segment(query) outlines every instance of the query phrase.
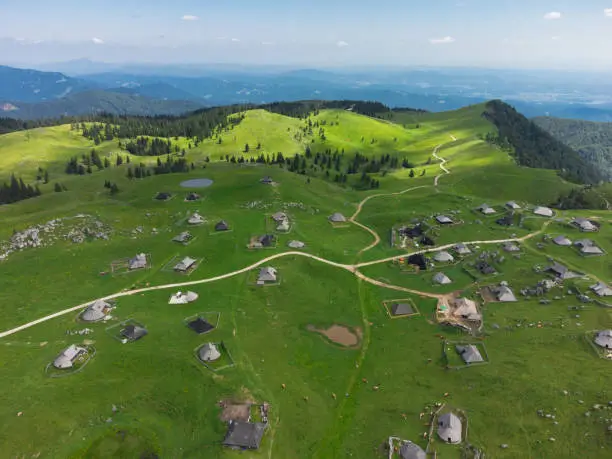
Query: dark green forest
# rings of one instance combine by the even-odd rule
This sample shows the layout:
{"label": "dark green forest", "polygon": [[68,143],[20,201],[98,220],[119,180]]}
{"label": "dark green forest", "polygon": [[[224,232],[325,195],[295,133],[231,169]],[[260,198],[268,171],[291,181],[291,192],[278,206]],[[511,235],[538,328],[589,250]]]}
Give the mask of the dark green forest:
{"label": "dark green forest", "polygon": [[0,205],[8,204],[38,196],[41,194],[38,186],[33,187],[30,185],[26,185],[21,178],[19,180],[12,174],[8,183],[3,183],[0,187]]}
{"label": "dark green forest", "polygon": [[612,123],[595,122],[547,117],[533,118],[533,120],[537,125],[565,144],[577,151],[581,157],[599,169],[607,181],[612,181]]}
{"label": "dark green forest", "polygon": [[605,178],[596,168],[581,157],[578,153],[526,118],[509,105],[499,100],[488,102],[483,116],[498,128],[498,136],[487,136],[486,140],[513,154],[518,164],[527,167],[550,169],[558,170],[561,176],[567,180],[578,183],[597,184]]}

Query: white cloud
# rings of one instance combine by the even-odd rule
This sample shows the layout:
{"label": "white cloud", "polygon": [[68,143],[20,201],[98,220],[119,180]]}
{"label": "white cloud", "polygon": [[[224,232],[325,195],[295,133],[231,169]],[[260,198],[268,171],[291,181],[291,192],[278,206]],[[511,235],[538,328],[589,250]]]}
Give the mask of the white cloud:
{"label": "white cloud", "polygon": [[95,44],[98,45],[104,44],[104,40],[103,40],[99,38],[95,37],[90,40]]}
{"label": "white cloud", "polygon": [[185,21],[196,21],[200,18],[198,16],[192,15],[183,15],[181,19]]}
{"label": "white cloud", "polygon": [[337,47],[341,47],[340,48],[349,46],[349,44],[345,41],[341,41],[343,40],[339,41],[336,44]]}
{"label": "white cloud", "polygon": [[454,37],[449,36],[445,36],[447,37],[437,38],[433,38],[429,39],[429,40],[431,44],[448,44],[452,43],[456,41]]}
{"label": "white cloud", "polygon": [[549,12],[544,15],[544,19],[549,20],[556,20],[561,18],[562,16],[563,15],[559,12]]}
{"label": "white cloud", "polygon": [[275,42],[269,41],[263,41],[262,40],[261,45],[268,46],[270,46],[275,44]]}
{"label": "white cloud", "polygon": [[559,36],[553,36],[552,35],[551,40],[556,41],[561,40],[561,37]]}
{"label": "white cloud", "polygon": [[232,38],[231,41],[234,42],[240,42],[240,39],[236,38]]}
{"label": "white cloud", "polygon": [[607,17],[612,17],[612,8],[608,8],[604,9],[604,15]]}

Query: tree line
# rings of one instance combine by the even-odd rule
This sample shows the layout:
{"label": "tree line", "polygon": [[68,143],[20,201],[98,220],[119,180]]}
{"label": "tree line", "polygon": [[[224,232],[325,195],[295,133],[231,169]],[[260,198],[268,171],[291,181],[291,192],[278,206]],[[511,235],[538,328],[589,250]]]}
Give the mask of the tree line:
{"label": "tree line", "polygon": [[[93,173],[93,167],[97,167],[97,170],[102,170],[110,167],[111,165],[110,160],[106,157],[102,160],[96,150],[92,149],[88,155],[82,154],[81,158],[75,157],[70,158],[65,168],[65,173],[71,175],[71,174],[80,175],[90,174]],[[123,163],[123,159],[118,156],[115,164],[118,166]],[[126,160],[129,162],[129,155]]]}
{"label": "tree line", "polygon": [[21,178],[17,179],[14,174],[12,174],[8,183],[4,182],[0,188],[0,205],[14,203],[23,200],[39,196],[42,195],[37,185],[33,187],[30,185],[26,185]]}
{"label": "tree line", "polygon": [[154,175],[160,175],[174,173],[184,173],[196,168],[194,163],[189,164],[186,159],[182,157],[176,158],[168,155],[165,161],[162,161],[158,156],[156,165],[148,168],[146,164],[142,163],[133,167],[130,166],[127,171],[127,178],[131,180],[134,179],[138,179],[148,177]]}

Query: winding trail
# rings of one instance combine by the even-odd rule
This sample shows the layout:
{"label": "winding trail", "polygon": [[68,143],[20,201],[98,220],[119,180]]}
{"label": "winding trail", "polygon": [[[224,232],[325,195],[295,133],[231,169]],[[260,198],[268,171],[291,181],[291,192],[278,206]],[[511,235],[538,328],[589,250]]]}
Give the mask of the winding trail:
{"label": "winding trail", "polygon": [[[111,300],[136,294],[159,290],[179,288],[209,283],[230,278],[250,271],[273,260],[289,256],[298,256],[308,258],[352,273],[358,278],[368,283],[384,288],[406,292],[425,297],[441,299],[443,295],[420,291],[385,283],[371,278],[359,271],[360,268],[388,262],[416,254],[439,251],[453,247],[457,242],[442,246],[420,250],[377,260],[350,265],[336,262],[308,253],[296,251],[283,252],[266,257],[246,267],[227,273],[209,278],[191,281],[153,286],[138,289],[123,291],[103,297],[90,300],[86,302],[40,318],[1,333],[0,339],[31,327],[85,308],[97,300]],[[366,203],[375,197],[401,195],[414,190],[428,187],[424,185],[411,188],[398,192],[370,195],[359,203],[355,212],[349,219],[350,222],[364,229],[374,236],[374,242],[359,252],[361,253],[371,249],[380,243],[380,236],[374,231],[356,220]],[[519,238],[478,241],[467,241],[462,243],[471,245],[478,244],[497,244],[507,242],[521,242],[542,233],[551,221],[549,220],[543,225],[542,229]],[[438,156],[437,152],[441,145],[434,149],[433,156],[442,161],[440,167],[446,174],[450,173],[444,165],[446,161]],[[437,187],[438,175],[433,182]],[[455,136],[450,136],[455,141]]]}
{"label": "winding trail", "polygon": [[423,185],[421,186],[413,187],[399,192],[387,193],[382,193],[371,195],[367,197],[359,203],[357,208],[354,214],[349,218],[349,222],[350,222],[369,232],[373,236],[375,240],[368,246],[361,250],[360,250],[359,254],[367,251],[375,247],[380,243],[381,239],[377,232],[373,230],[365,225],[355,220],[362,210],[363,206],[371,199],[378,197],[383,197],[390,196],[401,195],[414,190],[421,188],[426,188],[428,185]]}
{"label": "winding trail", "polygon": [[[284,252],[272,255],[241,269],[209,278],[191,281],[153,286],[121,292],[88,301],[73,307],[62,310],[0,333],[0,339],[41,323],[83,309],[95,301],[100,300],[104,301],[146,292],[184,287],[209,283],[233,277],[247,272],[273,260],[289,256],[299,256],[315,260],[328,265],[351,272],[357,277],[371,284],[386,288],[413,293],[417,295],[434,298],[439,298],[443,296],[384,283],[368,277],[358,270],[360,268],[388,262],[416,254],[438,251],[453,247],[457,242],[446,245],[403,254],[373,261],[350,265],[335,262],[312,254],[295,251]],[[519,238],[512,238],[495,240],[473,241],[464,242],[464,244],[497,244],[507,242],[519,242],[524,241],[542,233],[544,229],[551,221],[547,221],[542,229]]]}
{"label": "winding trail", "polygon": [[288,256],[301,256],[313,259],[338,268],[352,272],[356,272],[354,266],[337,263],[311,254],[293,251],[272,255],[241,269],[217,276],[199,280],[161,285],[119,292],[111,295],[91,300],[73,307],[65,309],[0,333],[0,338],[5,337],[49,320],[77,311],[86,307],[95,301],[100,300],[104,301],[132,295],[152,291],[169,289],[209,283],[233,277],[247,272],[253,269],[276,259]]}
{"label": "winding trail", "polygon": [[[440,161],[439,168],[446,174],[450,174],[450,172],[445,166],[447,160],[441,157],[437,154],[439,150],[443,145],[441,144],[434,148],[432,155],[434,158]],[[441,173],[434,178],[434,187],[437,187],[439,179],[442,175]],[[454,135],[450,135],[451,138],[454,143],[457,139]]]}

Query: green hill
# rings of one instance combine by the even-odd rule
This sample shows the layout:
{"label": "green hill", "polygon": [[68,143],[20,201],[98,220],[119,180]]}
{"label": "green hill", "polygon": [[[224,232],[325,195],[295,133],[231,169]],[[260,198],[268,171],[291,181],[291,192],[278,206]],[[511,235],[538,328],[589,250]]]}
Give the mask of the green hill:
{"label": "green hill", "polygon": [[549,117],[540,117],[532,119],[536,124],[556,138],[578,152],[584,159],[598,168],[605,177],[607,181],[612,181],[612,124],[607,123],[565,119]]}
{"label": "green hill", "polygon": [[[491,140],[500,133],[484,115],[485,104],[445,113],[381,110],[376,104],[310,103],[255,108],[231,107],[202,110],[181,118],[97,117],[0,135],[0,182],[9,181],[11,173],[40,188],[42,195],[0,206],[0,410],[2,457],[99,458],[205,458],[387,459],[389,436],[410,440],[437,457],[459,459],[476,456],[466,444],[495,459],[609,457],[609,396],[602,384],[609,376],[610,362],[593,342],[594,331],[612,328],[607,299],[589,290],[598,282],[612,283],[612,228],[608,211],[555,209],[553,218],[534,215],[533,208],[585,188],[563,180],[557,170],[522,167],[506,142],[503,148]],[[264,435],[257,450],[236,451],[222,446],[230,420],[238,416],[264,422],[259,404],[267,406]],[[436,433],[438,407],[468,416],[462,445],[447,444]],[[453,293],[476,302],[482,322],[448,318]],[[541,282],[555,277],[543,269],[555,261],[582,275],[544,291]],[[589,237],[605,255],[584,256],[576,246],[557,246],[552,240],[561,234],[575,241]],[[114,307],[102,321],[84,322],[81,313],[98,298]],[[476,344],[487,363],[463,365],[454,345]],[[66,369],[56,369],[52,362],[72,344],[87,350]],[[496,302],[492,288],[506,281],[519,301]],[[125,342],[120,332],[136,322],[149,333],[135,342]],[[223,356],[212,362],[201,362],[198,350],[213,343]],[[598,230],[585,235],[570,222],[577,217],[588,218]],[[257,284],[260,268],[276,268],[276,283]],[[200,316],[215,328],[199,335],[187,325]],[[170,299],[180,291],[198,294],[194,302],[178,304]],[[129,270],[128,259],[145,253],[147,268]],[[407,238],[400,228],[419,225],[425,237]],[[414,314],[392,317],[394,302],[409,306]],[[412,268],[407,259],[422,254],[426,259],[422,268]],[[204,188],[184,187],[184,180],[208,179]],[[256,237],[273,234],[273,243],[257,249]],[[272,217],[282,211],[290,224],[284,231]],[[175,268],[188,256],[196,262],[186,273]],[[17,178],[0,195],[23,192]],[[459,255],[453,247],[460,242],[469,245],[472,254]],[[453,254],[452,262],[435,260],[438,249]],[[497,273],[483,274],[477,267],[485,259]],[[433,276],[442,271],[452,282],[438,286]],[[495,208],[491,216],[476,210],[483,202]],[[172,240],[187,230],[191,237],[186,245]],[[501,241],[517,244],[519,252],[506,252]],[[449,215],[453,224],[439,224],[435,216]],[[333,213],[342,213],[347,221],[329,222]],[[505,204],[512,199],[522,208],[511,212]],[[544,156],[535,140],[530,154]],[[215,230],[219,221],[227,222],[228,231]],[[7,129],[22,129],[20,123],[6,123]],[[189,224],[195,212],[203,218]]]}
{"label": "green hill", "polygon": [[[547,203],[555,200],[560,193],[569,187],[551,171],[546,172],[517,168],[512,156],[483,140],[495,136],[496,128],[482,116],[486,105],[476,105],[452,112],[434,114],[412,111],[373,113],[378,106],[348,104],[351,109],[324,108],[320,105],[293,104],[268,106],[277,113],[262,109],[240,111],[240,107],[206,110],[181,118],[166,118],[110,117],[107,123],[96,122],[83,131],[83,123],[23,131],[0,136],[0,168],[6,181],[12,172],[30,181],[40,174],[38,167],[51,173],[51,181],[61,179],[67,162],[74,157],[89,156],[92,149],[115,166],[117,156],[130,157],[132,164],[153,167],[158,159],[153,156],[134,156],[125,151],[125,147],[139,139],[152,143],[155,134],[170,146],[166,151],[200,168],[209,161],[280,163],[293,172],[358,188],[398,188],[412,176],[430,176],[439,172],[438,161],[431,154],[438,145],[452,164],[456,173],[446,181],[464,192],[478,194],[482,187],[471,185],[481,182],[495,183],[499,174],[503,175],[507,188],[516,190],[517,198],[531,196],[523,186],[524,180],[532,180],[537,174],[547,191],[535,197],[540,202]],[[543,155],[539,145],[528,150],[531,155]],[[497,193],[499,188],[486,186],[486,194]],[[357,108],[376,115],[375,117],[357,113]]]}

